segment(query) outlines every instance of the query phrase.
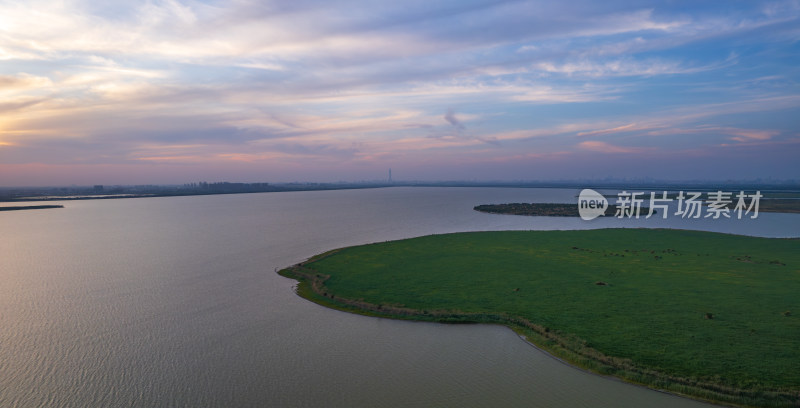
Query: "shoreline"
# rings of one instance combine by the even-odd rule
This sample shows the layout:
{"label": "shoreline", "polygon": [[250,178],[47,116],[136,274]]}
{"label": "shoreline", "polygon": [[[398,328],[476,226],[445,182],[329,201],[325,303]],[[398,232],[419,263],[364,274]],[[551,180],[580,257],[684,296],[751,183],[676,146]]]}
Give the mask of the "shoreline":
{"label": "shoreline", "polygon": [[330,291],[324,284],[331,276],[317,273],[310,265],[347,248],[340,248],[311,257],[307,260],[278,271],[280,275],[298,281],[294,291],[305,299],[332,309],[361,315],[415,321],[457,324],[501,324],[511,329],[525,341],[558,361],[586,372],[649,389],[691,399],[719,405],[740,407],[747,406],[795,406],[800,399],[800,391],[787,388],[738,388],[724,384],[668,375],[635,363],[628,359],[608,356],[589,346],[585,340],[569,333],[561,333],[521,317],[508,315],[504,313],[467,313],[454,310],[424,310],[388,305],[374,304],[365,301],[340,297]]}

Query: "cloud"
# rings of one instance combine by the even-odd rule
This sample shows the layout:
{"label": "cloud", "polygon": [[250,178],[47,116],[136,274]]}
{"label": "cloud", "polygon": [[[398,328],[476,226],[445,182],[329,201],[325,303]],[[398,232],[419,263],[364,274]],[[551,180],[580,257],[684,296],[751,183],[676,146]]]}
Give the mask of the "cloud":
{"label": "cloud", "polygon": [[44,102],[44,99],[24,98],[26,99],[18,99],[14,102],[0,103],[0,113],[8,114],[13,111],[18,111],[22,109],[28,108],[38,104]]}
{"label": "cloud", "polygon": [[727,129],[727,132],[736,136],[730,139],[737,141],[744,142],[756,140],[762,141],[771,139],[771,138],[776,135],[780,132],[769,130],[762,130],[740,129]]}
{"label": "cloud", "polygon": [[462,132],[466,129],[463,123],[459,121],[451,107],[448,110],[444,116],[444,119],[449,123],[455,128],[458,133]]}
{"label": "cloud", "polygon": [[590,131],[580,132],[577,133],[577,136],[595,136],[600,135],[615,134],[624,132],[628,132],[636,130],[640,130],[644,128],[634,123],[629,124],[607,129],[602,129]]}
{"label": "cloud", "polygon": [[20,74],[18,75],[0,75],[0,92],[14,91],[36,89],[51,86],[52,82],[48,77],[36,76],[28,74]]}
{"label": "cloud", "polygon": [[766,141],[781,133],[777,130],[763,129],[747,129],[731,127],[725,127],[702,125],[691,127],[668,127],[664,126],[662,129],[646,131],[646,134],[652,136],[687,135],[701,135],[722,136],[732,140],[740,142]]}
{"label": "cloud", "polygon": [[693,67],[685,66],[677,61],[653,59],[641,61],[628,58],[606,61],[591,61],[585,60],[577,62],[569,62],[557,65],[553,63],[541,63],[536,66],[540,70],[550,73],[564,74],[570,76],[605,77],[636,76],[653,76],[687,74],[719,69],[736,61],[729,58],[724,61],[716,62],[707,65]]}
{"label": "cloud", "polygon": [[601,141],[583,141],[585,142],[580,142],[577,146],[581,149],[583,149],[603,153],[640,153],[648,149],[633,147],[626,147],[614,145]]}
{"label": "cloud", "polygon": [[799,77],[791,59],[800,11],[795,2],[741,3],[728,7],[654,2],[631,4],[578,0],[574,3],[505,1],[387,3],[350,0],[274,2],[247,0],[225,3],[188,0],[98,2],[29,0],[0,3],[0,113],[0,137],[6,157],[17,163],[114,161],[196,163],[251,163],[302,157],[306,163],[340,163],[385,159],[419,163],[445,156],[454,162],[481,158],[528,157],[566,151],[621,153],[642,152],[645,148],[623,146],[636,137],[654,149],[701,149],[720,144],[777,143],[798,132],[790,117],[800,100],[793,88]]}
{"label": "cloud", "polygon": [[590,102],[614,99],[616,98],[614,89],[599,88],[595,88],[583,86],[573,87],[563,87],[559,88],[548,86],[521,86],[516,88],[510,88],[512,100],[524,102],[545,103],[575,103]]}

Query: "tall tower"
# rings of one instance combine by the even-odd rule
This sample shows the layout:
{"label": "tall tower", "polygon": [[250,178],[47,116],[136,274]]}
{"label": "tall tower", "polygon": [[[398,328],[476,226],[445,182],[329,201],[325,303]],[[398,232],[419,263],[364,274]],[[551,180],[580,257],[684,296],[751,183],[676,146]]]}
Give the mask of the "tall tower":
{"label": "tall tower", "polygon": [[390,167],[389,172],[388,183],[391,184],[392,182],[392,171]]}

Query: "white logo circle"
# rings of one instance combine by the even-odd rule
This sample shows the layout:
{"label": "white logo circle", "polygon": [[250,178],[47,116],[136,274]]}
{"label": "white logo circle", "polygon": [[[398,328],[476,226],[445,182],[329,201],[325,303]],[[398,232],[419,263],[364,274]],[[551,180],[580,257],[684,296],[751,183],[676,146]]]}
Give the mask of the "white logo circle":
{"label": "white logo circle", "polygon": [[608,202],[603,195],[591,189],[584,189],[579,193],[578,208],[580,217],[584,220],[591,220],[603,215],[608,207]]}

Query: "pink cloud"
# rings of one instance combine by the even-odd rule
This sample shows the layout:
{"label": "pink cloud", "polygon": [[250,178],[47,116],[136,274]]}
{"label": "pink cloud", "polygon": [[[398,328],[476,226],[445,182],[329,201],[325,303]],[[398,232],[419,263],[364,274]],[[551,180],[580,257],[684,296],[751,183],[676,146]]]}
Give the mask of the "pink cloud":
{"label": "pink cloud", "polygon": [[755,140],[768,140],[779,133],[778,131],[764,130],[736,129],[730,129],[726,132],[736,136],[730,138],[736,141],[743,142],[747,142]]}
{"label": "pink cloud", "polygon": [[635,123],[630,124],[616,127],[608,129],[602,129],[591,131],[581,132],[577,133],[577,136],[589,136],[610,134],[612,133],[627,132],[637,130],[641,130],[647,128],[642,126]]}
{"label": "pink cloud", "polygon": [[618,146],[610,144],[605,142],[599,141],[585,141],[578,144],[577,146],[582,149],[594,151],[604,153],[639,153],[646,150],[642,148]]}
{"label": "pink cloud", "polygon": [[651,131],[646,134],[653,136],[684,134],[717,134],[729,136],[729,139],[740,142],[749,142],[757,140],[763,141],[768,140],[780,133],[777,131],[771,130],[748,129],[729,127],[706,126],[687,128],[671,128]]}

